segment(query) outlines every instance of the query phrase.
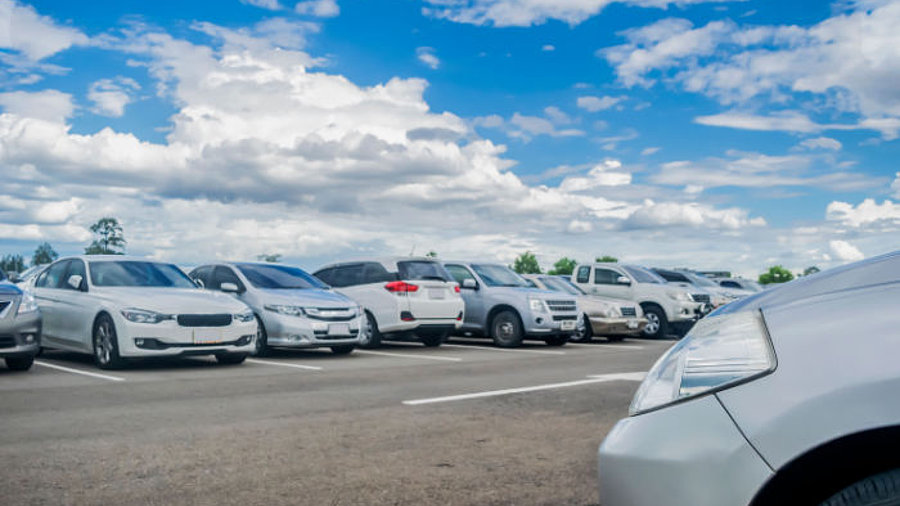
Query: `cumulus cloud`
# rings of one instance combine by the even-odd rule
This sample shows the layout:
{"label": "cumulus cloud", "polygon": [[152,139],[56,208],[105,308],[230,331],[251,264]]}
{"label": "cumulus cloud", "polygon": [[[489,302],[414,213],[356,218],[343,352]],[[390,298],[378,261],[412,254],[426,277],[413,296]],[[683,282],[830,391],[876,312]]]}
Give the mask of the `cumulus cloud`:
{"label": "cumulus cloud", "polygon": [[416,54],[419,61],[427,66],[433,70],[435,70],[439,67],[441,63],[439,59],[435,54],[435,49],[431,47],[420,47],[416,49]]}
{"label": "cumulus cloud", "polygon": [[888,226],[894,228],[900,224],[900,205],[886,199],[881,205],[873,199],[866,199],[856,206],[846,202],[834,201],[828,205],[826,211],[826,218],[830,221],[838,222],[843,225],[855,228],[879,226]]}
{"label": "cumulus cloud", "polygon": [[747,227],[760,227],[766,225],[765,219],[758,217],[751,218],[746,210],[736,208],[726,209],[715,209],[709,206],[697,203],[657,202],[648,199],[642,206],[621,223],[622,229],[636,229],[685,226],[691,227],[740,230]]}
{"label": "cumulus cloud", "polygon": [[829,247],[832,253],[839,259],[843,261],[850,262],[861,260],[865,258],[865,256],[859,249],[848,242],[843,240],[833,240],[829,242]]}
{"label": "cumulus cloud", "polygon": [[898,199],[900,199],[900,172],[896,172],[896,177],[895,179],[891,185],[891,189],[893,192],[893,196]]}
{"label": "cumulus cloud", "polygon": [[278,0],[240,0],[241,3],[253,6],[270,10],[278,10],[282,8]]}
{"label": "cumulus cloud", "polygon": [[295,12],[302,14],[325,18],[338,16],[341,12],[336,0],[310,0],[300,2],[295,5]]}
{"label": "cumulus cloud", "polygon": [[22,117],[34,118],[59,123],[72,116],[74,109],[71,95],[55,90],[44,90],[36,92],[19,91],[0,93],[0,105],[6,113]]}
{"label": "cumulus cloud", "polygon": [[842,143],[835,139],[827,137],[818,137],[804,140],[798,145],[802,147],[813,150],[817,149],[837,151],[841,150],[843,146]]}
{"label": "cumulus cloud", "polygon": [[545,117],[525,115],[517,112],[507,120],[498,115],[493,115],[478,117],[472,120],[473,126],[483,128],[502,130],[511,138],[529,142],[535,137],[545,135],[551,137],[576,137],[585,135],[585,131],[574,128],[557,128],[561,126],[571,124],[571,118],[556,106],[550,106],[544,109]]}
{"label": "cumulus cloud", "polygon": [[560,190],[571,192],[578,192],[592,189],[601,186],[618,186],[629,185],[632,181],[632,177],[631,173],[618,170],[623,165],[617,160],[606,160],[590,169],[585,176],[571,176],[564,179],[560,185]]}
{"label": "cumulus cloud", "polygon": [[590,112],[597,112],[609,109],[626,99],[626,97],[619,97],[605,96],[601,97],[593,96],[582,96],[577,98],[576,104],[579,108],[584,109]]}
{"label": "cumulus cloud", "polygon": [[96,81],[89,86],[87,98],[95,104],[92,110],[96,113],[101,115],[113,117],[121,117],[124,113],[125,108],[133,99],[132,94],[141,88],[139,84],[133,79],[120,76],[114,79],[103,79]]}
{"label": "cumulus cloud", "polygon": [[75,28],[59,25],[53,19],[41,15],[31,6],[22,4],[13,0],[0,0],[0,48],[16,51],[29,61],[38,61],[53,55],[74,45],[83,45],[88,43],[88,37]]}

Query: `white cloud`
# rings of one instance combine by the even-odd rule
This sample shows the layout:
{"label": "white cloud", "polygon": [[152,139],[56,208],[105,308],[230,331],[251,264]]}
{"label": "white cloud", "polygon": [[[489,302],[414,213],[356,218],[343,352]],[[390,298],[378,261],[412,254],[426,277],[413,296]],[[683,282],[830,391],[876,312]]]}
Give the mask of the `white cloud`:
{"label": "white cloud", "polygon": [[71,95],[55,90],[44,90],[36,92],[19,91],[0,93],[0,104],[6,113],[56,122],[61,122],[70,117],[74,110]]}
{"label": "white cloud", "polygon": [[846,262],[850,262],[862,260],[866,257],[858,248],[843,240],[833,240],[829,242],[829,247],[832,253],[839,259]]}
{"label": "white cloud", "polygon": [[0,48],[8,49],[16,51],[29,60],[38,61],[53,55],[74,45],[83,45],[88,43],[88,38],[80,31],[74,28],[59,25],[50,18],[39,14],[32,6],[20,4],[13,0],[0,0]]}
{"label": "white cloud", "polygon": [[893,192],[893,196],[898,199],[900,199],[900,172],[896,172],[896,177],[895,179],[891,185],[891,189]]}
{"label": "white cloud", "polygon": [[278,0],[240,0],[241,3],[253,6],[270,10],[278,10],[282,8]]}
{"label": "white cloud", "polygon": [[667,202],[657,203],[651,200],[647,200],[642,207],[629,216],[622,224],[623,229],[636,229],[685,226],[700,228],[706,228],[740,230],[749,227],[761,227],[766,225],[765,219],[759,217],[750,218],[747,211],[738,208],[724,209],[715,209],[709,206],[697,203],[687,203]]}
{"label": "white cloud", "polygon": [[416,49],[416,52],[418,60],[433,70],[435,70],[439,67],[441,63],[439,59],[435,54],[434,48],[430,47],[420,47]]}
{"label": "white cloud", "polygon": [[91,84],[88,91],[88,99],[95,104],[93,111],[98,114],[113,117],[121,117],[124,113],[125,108],[133,99],[132,94],[140,89],[140,85],[132,79],[119,76],[114,79],[101,79]]}
{"label": "white cloud", "polygon": [[632,173],[616,170],[621,168],[621,161],[609,159],[591,168],[585,176],[581,177],[570,176],[565,178],[560,185],[560,190],[568,192],[579,192],[592,189],[601,186],[622,186],[631,184],[632,180]]}
{"label": "white cloud", "polygon": [[473,126],[482,128],[501,129],[511,138],[529,142],[535,137],[543,135],[551,137],[571,137],[584,136],[585,132],[579,129],[571,128],[558,129],[557,126],[572,124],[571,118],[556,106],[550,106],[544,109],[545,117],[524,115],[517,112],[507,120],[498,115],[492,115],[475,118],[472,122]]}
{"label": "white cloud", "polygon": [[559,108],[555,106],[549,106],[544,109],[545,114],[550,120],[559,125],[564,125],[572,123],[572,119],[563,111]]}
{"label": "white cloud", "polygon": [[555,51],[556,47],[554,45],[550,44],[546,44],[542,46],[542,51],[549,52]]}
{"label": "white cloud", "polygon": [[893,228],[900,224],[900,203],[896,204],[889,200],[885,200],[882,204],[878,204],[874,199],[865,199],[856,207],[849,203],[838,201],[831,202],[826,208],[826,218],[830,221],[838,222],[842,225],[856,228],[878,226],[885,226]]}
{"label": "white cloud", "polygon": [[300,2],[295,5],[295,12],[302,14],[325,18],[338,16],[341,12],[336,0],[310,0]]}
{"label": "white cloud", "polygon": [[582,96],[577,98],[576,102],[577,106],[590,112],[597,112],[608,109],[618,104],[627,98],[623,96],[616,97],[606,96],[601,97],[591,96]]}
{"label": "white cloud", "polygon": [[702,125],[761,131],[777,131],[801,133],[815,133],[830,130],[840,131],[861,130],[872,130],[881,132],[883,139],[890,140],[900,137],[900,119],[888,118],[876,119],[865,119],[855,124],[822,124],[814,122],[807,115],[794,111],[786,111],[778,112],[768,115],[760,115],[735,111],[729,111],[713,115],[696,117],[694,121]]}
{"label": "white cloud", "polygon": [[659,147],[647,147],[642,150],[640,154],[643,156],[649,156],[654,154],[658,152],[661,148]]}
{"label": "white cloud", "polygon": [[842,143],[835,139],[827,137],[818,137],[804,140],[799,145],[802,147],[813,150],[814,149],[819,149],[837,151],[841,150],[843,146]]}

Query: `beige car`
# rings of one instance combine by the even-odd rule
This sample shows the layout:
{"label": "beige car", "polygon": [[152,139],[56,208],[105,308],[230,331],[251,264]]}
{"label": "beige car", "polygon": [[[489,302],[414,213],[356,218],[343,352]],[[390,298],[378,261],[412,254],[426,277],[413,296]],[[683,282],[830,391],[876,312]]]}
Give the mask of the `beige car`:
{"label": "beige car", "polygon": [[639,336],[648,322],[639,305],[627,300],[589,295],[565,278],[552,275],[524,275],[524,277],[537,288],[554,291],[558,291],[577,296],[577,302],[582,315],[578,322],[575,335],[569,340],[577,342],[584,342],[592,340],[593,336],[604,336],[610,341],[620,341],[627,337]]}

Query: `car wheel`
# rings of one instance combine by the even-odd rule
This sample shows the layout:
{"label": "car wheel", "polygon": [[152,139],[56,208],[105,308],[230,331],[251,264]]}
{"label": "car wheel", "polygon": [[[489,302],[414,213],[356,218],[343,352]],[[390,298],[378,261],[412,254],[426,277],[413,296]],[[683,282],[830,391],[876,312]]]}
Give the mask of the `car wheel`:
{"label": "car wheel", "polygon": [[569,335],[560,335],[558,336],[546,337],[545,341],[548,346],[552,346],[557,347],[564,346],[570,339]]}
{"label": "car wheel", "polygon": [[819,506],[893,506],[900,505],[900,468],[866,478],[844,489],[824,502]]}
{"label": "car wheel", "polygon": [[352,345],[342,345],[340,346],[332,346],[331,348],[332,352],[336,355],[347,355],[353,352],[356,346]]}
{"label": "car wheel", "polygon": [[366,312],[362,328],[360,330],[360,334],[359,345],[364,348],[376,348],[380,346],[382,337],[377,327],[377,323],[371,313]]}
{"label": "car wheel", "polygon": [[258,327],[255,345],[255,349],[254,354],[257,356],[264,356],[269,353],[270,349],[267,343],[267,333],[262,321],[257,315],[256,318]]}
{"label": "car wheel", "polygon": [[495,315],[491,324],[491,336],[496,345],[502,347],[517,347],[521,345],[524,336],[521,322],[518,316],[515,312],[508,310],[504,310]]}
{"label": "car wheel", "polygon": [[5,358],[5,362],[7,366],[10,370],[17,371],[25,371],[31,368],[33,364],[34,360],[34,356],[29,356],[25,357],[9,357]]}
{"label": "car wheel", "polygon": [[569,340],[573,342],[590,342],[593,337],[593,331],[588,317],[585,313],[577,323],[575,332]]}
{"label": "car wheel", "polygon": [[221,364],[232,365],[240,364],[244,362],[247,358],[247,354],[243,353],[219,353],[215,355],[216,360]]}
{"label": "car wheel", "polygon": [[113,321],[108,315],[104,314],[98,318],[94,328],[93,337],[93,355],[95,364],[102,369],[117,369],[122,367],[124,361],[119,356],[117,335]]}
{"label": "car wheel", "polygon": [[667,335],[668,327],[668,323],[664,312],[659,307],[653,306],[649,306],[644,309],[645,318],[649,321],[643,330],[644,337],[659,339],[663,338]]}

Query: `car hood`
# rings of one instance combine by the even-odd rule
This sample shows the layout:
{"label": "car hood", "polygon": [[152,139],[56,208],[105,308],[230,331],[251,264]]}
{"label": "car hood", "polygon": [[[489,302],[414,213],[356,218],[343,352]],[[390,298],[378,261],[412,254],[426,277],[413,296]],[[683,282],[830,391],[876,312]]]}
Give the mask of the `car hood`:
{"label": "car hood", "polygon": [[357,304],[349,298],[343,295],[333,291],[316,289],[259,289],[260,298],[266,303],[286,305],[290,305],[311,306],[325,308],[348,307],[355,307]]}
{"label": "car hood", "polygon": [[562,300],[575,300],[575,297],[571,295],[559,292],[527,287],[490,287],[490,290],[494,293],[500,293],[507,292],[514,296],[534,296],[541,299]]}
{"label": "car hood", "polygon": [[201,314],[224,313],[239,313],[246,310],[247,306],[232,296],[224,293],[188,288],[136,287],[92,287],[91,292],[94,296],[112,303],[121,308],[132,308],[148,310],[166,314]]}
{"label": "car hood", "polygon": [[614,305],[618,307],[634,307],[639,305],[635,302],[630,300],[608,297],[592,295],[587,295],[583,296],[578,296],[578,304],[592,304],[598,302],[600,302]]}
{"label": "car hood", "polygon": [[900,251],[831,269],[795,280],[736,301],[724,306],[713,314],[725,314],[747,310],[773,308],[787,305],[820,296],[871,286],[900,283]]}

